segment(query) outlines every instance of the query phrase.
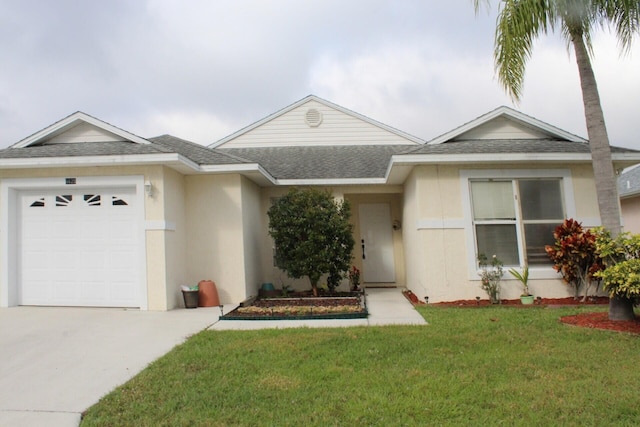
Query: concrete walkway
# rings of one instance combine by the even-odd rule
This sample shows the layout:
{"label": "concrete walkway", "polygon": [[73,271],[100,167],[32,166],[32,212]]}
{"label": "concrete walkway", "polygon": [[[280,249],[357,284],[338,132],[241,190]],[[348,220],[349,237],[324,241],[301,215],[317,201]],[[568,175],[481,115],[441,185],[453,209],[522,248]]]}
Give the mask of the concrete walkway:
{"label": "concrete walkway", "polygon": [[366,293],[366,299],[369,316],[365,319],[341,319],[319,320],[268,320],[264,321],[244,320],[220,320],[209,328],[213,330],[248,330],[278,328],[313,327],[338,327],[396,325],[425,325],[426,321],[414,308],[412,304],[405,298],[400,288],[367,288]]}
{"label": "concrete walkway", "polygon": [[[367,293],[367,302],[370,314],[368,319],[289,321],[219,321],[219,307],[192,309],[180,309],[167,312],[143,312],[135,310],[87,308],[16,307],[0,309],[0,347],[3,360],[0,364],[0,427],[27,426],[70,427],[79,425],[82,412],[116,387],[132,378],[150,363],[184,341],[191,335],[208,328],[215,330],[305,327],[337,327],[400,324],[427,324],[402,294],[400,289],[369,289]],[[225,313],[235,306],[224,306]]]}

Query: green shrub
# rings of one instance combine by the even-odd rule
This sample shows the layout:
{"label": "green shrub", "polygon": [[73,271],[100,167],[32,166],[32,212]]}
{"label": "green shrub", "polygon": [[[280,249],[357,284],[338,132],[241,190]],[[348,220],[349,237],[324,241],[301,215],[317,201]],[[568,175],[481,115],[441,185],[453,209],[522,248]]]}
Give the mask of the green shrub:
{"label": "green shrub", "polygon": [[268,211],[269,223],[269,233],[274,239],[276,254],[276,265],[287,273],[290,277],[299,278],[305,276],[309,278],[314,295],[318,295],[318,283],[322,275],[328,274],[328,285],[331,290],[338,286],[350,266],[354,244],[350,219],[350,206],[348,201],[337,202],[329,192],[316,189],[308,189],[304,190],[292,189],[283,197],[277,200]]}

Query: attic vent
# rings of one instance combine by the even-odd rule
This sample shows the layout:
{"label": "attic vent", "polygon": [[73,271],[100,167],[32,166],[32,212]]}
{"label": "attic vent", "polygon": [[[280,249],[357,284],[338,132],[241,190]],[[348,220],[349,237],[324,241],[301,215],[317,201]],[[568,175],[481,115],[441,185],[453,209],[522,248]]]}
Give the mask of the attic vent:
{"label": "attic vent", "polygon": [[318,127],[322,122],[322,113],[318,110],[314,108],[308,109],[305,115],[305,121],[309,127]]}

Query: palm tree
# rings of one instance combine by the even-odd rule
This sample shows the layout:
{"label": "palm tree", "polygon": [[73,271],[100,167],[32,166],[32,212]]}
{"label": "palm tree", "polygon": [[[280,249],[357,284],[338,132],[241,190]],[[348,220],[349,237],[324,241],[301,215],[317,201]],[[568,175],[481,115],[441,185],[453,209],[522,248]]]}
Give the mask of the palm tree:
{"label": "palm tree", "polygon": [[[526,63],[531,55],[534,40],[539,36],[559,29],[569,45],[573,46],[579,71],[587,130],[592,159],[597,196],[602,225],[615,237],[621,232],[620,208],[615,175],[612,162],[610,146],[595,77],[590,58],[592,53],[591,34],[594,28],[608,26],[614,29],[623,52],[629,52],[634,36],[640,32],[640,0],[502,0],[496,28],[494,57],[499,81],[515,102],[521,98]],[[610,302],[609,315],[610,320],[628,320],[634,318],[633,306],[630,300],[613,297]],[[473,0],[477,12],[482,2],[489,4],[489,0]]]}

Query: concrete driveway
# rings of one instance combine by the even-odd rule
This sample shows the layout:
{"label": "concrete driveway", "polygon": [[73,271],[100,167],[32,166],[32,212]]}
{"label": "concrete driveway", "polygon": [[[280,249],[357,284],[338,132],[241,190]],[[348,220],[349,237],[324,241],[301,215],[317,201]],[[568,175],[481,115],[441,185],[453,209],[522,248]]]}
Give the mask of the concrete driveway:
{"label": "concrete driveway", "polygon": [[142,312],[134,310],[87,308],[13,307],[0,310],[0,354],[3,359],[0,363],[0,426],[78,426],[82,412],[115,387],[127,381],[150,363],[190,336],[218,321],[219,308],[180,309],[167,312]]}
{"label": "concrete driveway", "polygon": [[[208,328],[215,330],[305,327],[339,327],[401,324],[412,325],[425,325],[425,320],[402,295],[401,289],[367,289],[367,305],[370,313],[368,319],[276,321],[219,321],[220,308],[179,309],[167,312],[142,312],[135,310],[86,308],[15,307],[0,309],[0,391],[0,427],[26,426],[69,427],[79,425],[81,413],[117,386],[126,382],[151,363],[191,335]],[[236,305],[225,305],[224,313],[233,309]]]}

